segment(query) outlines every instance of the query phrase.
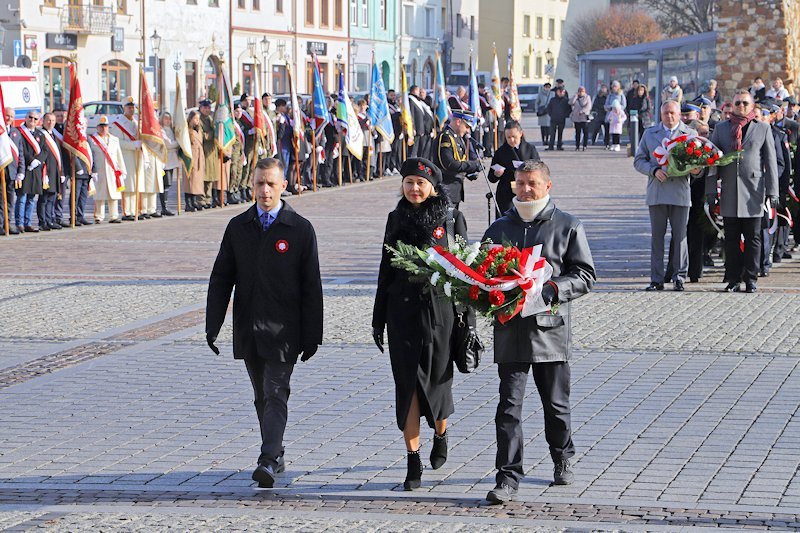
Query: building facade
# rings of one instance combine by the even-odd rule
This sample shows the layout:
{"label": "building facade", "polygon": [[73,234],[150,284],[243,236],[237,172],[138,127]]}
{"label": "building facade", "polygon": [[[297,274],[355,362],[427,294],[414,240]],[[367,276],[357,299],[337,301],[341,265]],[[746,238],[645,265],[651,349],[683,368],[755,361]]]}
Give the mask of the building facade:
{"label": "building facade", "polygon": [[491,70],[491,62],[485,64],[479,60],[478,36],[479,32],[479,0],[444,0],[442,12],[446,19],[444,31],[446,40],[452,44],[452,49],[449,56],[447,64],[444,69],[448,74],[453,71],[468,70],[470,51],[473,51],[473,57],[479,70]]}
{"label": "building facade", "polygon": [[398,2],[394,0],[350,0],[349,24],[350,28],[351,74],[349,88],[351,92],[362,92],[369,91],[371,82],[371,71],[374,51],[374,60],[379,67],[384,84],[387,89],[396,86],[398,81],[396,65],[398,64],[399,56],[396,45],[397,31],[397,10]]}
{"label": "building facade", "polygon": [[294,70],[292,74],[296,81],[298,93],[310,94],[313,88],[313,67],[311,51],[315,51],[318,59],[323,86],[326,93],[338,91],[336,73],[341,70],[347,74],[352,56],[350,48],[348,11],[345,0],[283,0],[288,4],[294,4],[294,18],[290,25],[289,59]]}
{"label": "building facade", "polygon": [[442,49],[444,33],[447,28],[447,0],[400,0],[400,23],[398,43],[399,62],[405,70],[409,85],[418,85],[428,90],[433,88],[435,73],[435,58],[436,52]]}

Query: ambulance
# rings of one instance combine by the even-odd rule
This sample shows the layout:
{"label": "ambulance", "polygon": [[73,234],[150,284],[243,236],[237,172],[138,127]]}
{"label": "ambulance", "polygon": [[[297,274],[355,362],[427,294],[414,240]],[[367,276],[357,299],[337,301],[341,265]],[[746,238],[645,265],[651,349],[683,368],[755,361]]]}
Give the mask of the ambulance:
{"label": "ambulance", "polygon": [[15,109],[15,125],[19,126],[23,122],[26,115],[29,111],[34,110],[41,113],[42,109],[42,99],[41,90],[35,74],[29,69],[0,65],[0,86],[2,90],[5,107]]}

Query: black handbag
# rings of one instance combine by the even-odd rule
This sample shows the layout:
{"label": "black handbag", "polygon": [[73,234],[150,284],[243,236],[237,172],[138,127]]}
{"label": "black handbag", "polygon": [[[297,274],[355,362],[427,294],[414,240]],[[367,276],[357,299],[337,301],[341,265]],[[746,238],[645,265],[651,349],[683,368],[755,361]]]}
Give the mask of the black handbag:
{"label": "black handbag", "polygon": [[[476,316],[474,310],[466,306],[456,306],[456,315],[450,341],[451,357],[460,373],[474,373],[479,366],[481,357],[485,349],[477,334]],[[448,212],[448,217],[446,221],[446,231],[449,247],[455,243],[455,234],[453,212],[452,207]]]}
{"label": "black handbag", "polygon": [[547,114],[547,110],[546,106],[539,106],[536,113],[537,117],[539,117],[543,116]]}
{"label": "black handbag", "polygon": [[475,372],[480,364],[481,357],[485,349],[477,334],[476,319],[474,310],[470,308],[466,307],[462,310],[457,310],[456,316],[451,337],[451,356],[459,371],[466,374]]}

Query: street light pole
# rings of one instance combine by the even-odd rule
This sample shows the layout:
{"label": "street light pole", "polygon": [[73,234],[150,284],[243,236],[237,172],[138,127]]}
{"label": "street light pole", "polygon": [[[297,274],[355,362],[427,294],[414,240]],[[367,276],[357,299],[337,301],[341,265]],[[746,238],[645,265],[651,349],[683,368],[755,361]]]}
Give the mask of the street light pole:
{"label": "street light pole", "polygon": [[161,108],[161,97],[159,85],[159,80],[158,76],[159,72],[159,54],[162,38],[154,28],[154,34],[150,37],[154,58],[154,85],[156,97],[156,108]]}
{"label": "street light pole", "polygon": [[553,55],[552,51],[548,48],[545,53],[545,57],[547,66],[546,70],[547,70],[548,83],[552,81],[553,67]]}

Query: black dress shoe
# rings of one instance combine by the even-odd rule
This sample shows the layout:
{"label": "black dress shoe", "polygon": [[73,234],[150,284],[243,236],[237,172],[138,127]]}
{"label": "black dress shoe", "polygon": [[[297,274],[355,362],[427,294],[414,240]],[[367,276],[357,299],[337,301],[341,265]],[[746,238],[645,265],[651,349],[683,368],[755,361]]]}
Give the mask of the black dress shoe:
{"label": "black dress shoe", "polygon": [[277,463],[273,471],[277,474],[283,473],[285,470],[285,460],[283,455],[280,455],[276,460]]}
{"label": "black dress shoe", "polygon": [[62,226],[59,224],[55,223],[49,225],[49,228],[53,230],[58,230],[62,229]]}
{"label": "black dress shoe", "polygon": [[148,217],[153,218],[161,218],[162,215],[158,212],[155,212],[150,214],[149,213]]}
{"label": "black dress shoe", "polygon": [[740,289],[740,285],[737,281],[732,283],[728,283],[728,285],[724,288],[724,292],[740,292],[741,288]]}
{"label": "black dress shoe", "polygon": [[[114,218],[114,219],[109,220],[109,223],[115,224],[119,224],[121,223],[123,219],[118,218]],[[96,222],[99,223],[99,222],[100,221]]]}
{"label": "black dress shoe", "polygon": [[502,504],[513,500],[519,490],[505,483],[498,483],[495,488],[488,492],[486,499],[490,504]]}
{"label": "black dress shoe", "polygon": [[674,291],[681,292],[685,290],[683,281],[679,279],[674,282]]}
{"label": "black dress shoe", "polygon": [[757,287],[755,282],[746,282],[745,287],[745,292],[748,293],[753,293],[757,292]]}
{"label": "black dress shoe", "polygon": [[554,470],[554,485],[571,485],[574,481],[574,475],[571,470],[570,460],[567,457],[555,463]]}
{"label": "black dress shoe", "polygon": [[784,252],[781,257],[783,259],[792,259],[792,255],[790,253],[786,252]]}
{"label": "black dress shoe", "polygon": [[136,218],[132,215],[126,215],[122,217],[122,220],[127,221],[132,221]]}
{"label": "black dress shoe", "polygon": [[271,466],[259,465],[252,474],[252,479],[258,483],[260,488],[271,488],[274,486],[275,476],[275,472]]}
{"label": "black dress shoe", "polygon": [[166,217],[170,217],[175,215],[176,214],[166,209],[165,209],[161,211],[161,215]]}
{"label": "black dress shoe", "polygon": [[690,277],[690,282],[693,283],[698,283],[699,281],[699,277]]}
{"label": "black dress shoe", "polygon": [[[50,229],[51,229],[49,225],[41,225],[39,228],[40,231],[50,231]],[[30,231],[29,229],[28,231]]]}
{"label": "black dress shoe", "polygon": [[767,270],[761,270],[758,275],[760,277],[768,277],[769,275],[769,271]]}
{"label": "black dress shoe", "polygon": [[139,215],[139,219],[141,219],[146,220],[151,218],[151,216],[149,214],[143,213]]}
{"label": "black dress shoe", "polygon": [[21,232],[17,227],[10,225],[9,226],[9,234],[12,235],[17,235],[21,233]]}
{"label": "black dress shoe", "polygon": [[89,221],[85,219],[81,219],[77,221],[84,226],[92,225],[92,222]]}
{"label": "black dress shoe", "polygon": [[421,477],[423,469],[419,454],[419,450],[412,452],[407,452],[407,475],[403,484],[404,490],[411,491],[420,488],[421,484]]}
{"label": "black dress shoe", "polygon": [[433,445],[430,456],[431,467],[435,470],[441,467],[446,462],[448,455],[448,449],[447,432],[446,432],[440,436],[438,435],[434,435]]}
{"label": "black dress shoe", "polygon": [[781,257],[776,255],[773,255],[772,258],[772,262],[775,263],[781,263],[782,261]]}
{"label": "black dress shoe", "polygon": [[662,291],[664,288],[664,283],[652,282],[644,290],[649,292],[656,291]]}

